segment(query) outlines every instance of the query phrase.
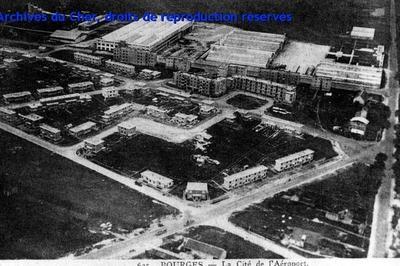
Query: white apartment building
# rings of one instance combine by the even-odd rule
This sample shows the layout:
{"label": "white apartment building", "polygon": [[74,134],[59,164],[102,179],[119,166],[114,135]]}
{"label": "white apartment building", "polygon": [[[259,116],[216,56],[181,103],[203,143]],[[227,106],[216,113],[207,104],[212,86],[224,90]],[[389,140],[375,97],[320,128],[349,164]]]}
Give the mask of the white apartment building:
{"label": "white apartment building", "polygon": [[275,160],[275,167],[274,165],[275,170],[280,171],[286,170],[313,161],[314,151],[310,149],[306,149],[306,150],[301,151]]}
{"label": "white apartment building", "polygon": [[104,147],[104,141],[101,139],[88,139],[84,141],[84,149],[91,152],[96,153],[97,153],[103,149]]}
{"label": "white apartment building", "polygon": [[165,189],[170,188],[172,187],[174,183],[173,180],[167,177],[161,175],[157,173],[153,172],[149,170],[147,170],[143,172],[142,171],[141,176],[145,182],[146,182],[150,185],[160,189]]}
{"label": "white apartment building", "polygon": [[113,78],[103,77],[100,80],[100,85],[103,87],[108,87],[114,85],[114,80]]}
{"label": "white apartment building", "polygon": [[119,118],[133,111],[133,105],[129,103],[125,103],[120,105],[115,105],[111,106],[108,110],[104,111],[104,115],[102,116],[102,120],[107,123]]}
{"label": "white apartment building", "polygon": [[133,124],[129,122],[123,122],[118,125],[118,131],[121,135],[129,137],[135,134],[136,132],[136,126]]}
{"label": "white apartment building", "polygon": [[198,116],[190,114],[190,115],[185,114],[181,113],[176,113],[172,120],[176,124],[184,126],[187,125],[194,125],[198,120]]}
{"label": "white apartment building", "polygon": [[78,92],[82,92],[86,91],[91,90],[95,87],[94,86],[93,82],[88,81],[86,82],[82,82],[70,84],[68,84],[67,88],[70,93]]}
{"label": "white apartment building", "polygon": [[244,185],[255,181],[263,178],[266,176],[268,169],[266,166],[262,165],[247,169],[241,172],[236,173],[232,175],[224,177],[224,182],[222,185],[225,189],[230,190]]}
{"label": "white apartment building", "polygon": [[105,99],[106,100],[110,98],[114,98],[119,96],[119,94],[118,89],[113,86],[109,86],[111,87],[106,87],[102,88],[102,95]]}
{"label": "white apartment building", "polygon": [[70,136],[71,135],[75,137],[79,137],[87,134],[96,128],[96,123],[89,121],[84,123],[69,129]]}

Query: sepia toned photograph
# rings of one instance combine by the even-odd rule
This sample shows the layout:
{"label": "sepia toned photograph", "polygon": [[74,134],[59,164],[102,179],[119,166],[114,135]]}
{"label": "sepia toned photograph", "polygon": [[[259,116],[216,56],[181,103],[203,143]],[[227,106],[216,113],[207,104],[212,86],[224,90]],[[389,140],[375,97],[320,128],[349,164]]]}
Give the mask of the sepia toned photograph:
{"label": "sepia toned photograph", "polygon": [[400,1],[395,0],[0,0],[0,265],[48,264],[111,265],[156,266],[306,266],[338,264],[349,265],[400,265],[400,125],[399,121]]}

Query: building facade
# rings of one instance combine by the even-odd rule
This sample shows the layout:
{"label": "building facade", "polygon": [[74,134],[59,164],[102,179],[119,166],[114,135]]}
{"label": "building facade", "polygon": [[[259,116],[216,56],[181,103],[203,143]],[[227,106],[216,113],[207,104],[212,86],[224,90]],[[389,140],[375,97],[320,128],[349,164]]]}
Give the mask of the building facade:
{"label": "building facade", "polygon": [[182,72],[174,72],[174,82],[178,88],[194,93],[212,97],[217,97],[222,95],[226,93],[227,89],[227,78],[216,78],[214,79],[203,75],[197,74],[193,74]]}
{"label": "building facade", "polygon": [[288,104],[292,104],[296,98],[296,90],[294,86],[278,83],[266,80],[243,76],[233,76],[233,87],[234,89],[246,91],[266,96],[271,97],[280,102]]}
{"label": "building facade", "polygon": [[280,171],[278,172],[283,171],[289,169],[305,164],[312,161],[314,155],[314,151],[310,149],[306,149],[306,150],[301,151],[275,160],[275,167],[274,165],[275,170]]}
{"label": "building facade", "polygon": [[120,74],[128,75],[130,76],[135,75],[135,66],[111,60],[107,60],[106,62],[105,60],[105,66],[108,70],[109,71],[113,73]]}
{"label": "building facade", "polygon": [[162,189],[167,189],[172,187],[174,183],[173,180],[167,177],[161,175],[157,173],[153,172],[149,170],[147,170],[141,173],[141,175],[142,179],[148,184],[157,188]]}
{"label": "building facade", "polygon": [[104,98],[106,100],[110,98],[115,98],[119,96],[119,92],[118,89],[113,86],[109,87],[106,87],[102,88],[102,95]]}
{"label": "building facade", "polygon": [[124,136],[128,137],[132,136],[136,134],[136,126],[134,124],[127,122],[123,122],[118,125],[118,130],[119,134],[123,135]]}
{"label": "building facade", "polygon": [[225,189],[230,190],[244,185],[255,181],[263,178],[267,175],[268,168],[262,165],[261,165],[234,174],[229,176],[224,177],[224,182],[222,185]]}
{"label": "building facade", "polygon": [[61,132],[59,129],[52,127],[46,124],[41,124],[39,128],[40,130],[40,135],[44,138],[48,139],[55,142],[59,141],[62,139]]}
{"label": "building facade", "polygon": [[37,92],[40,97],[49,97],[56,96],[62,94],[63,94],[64,90],[63,87],[58,86],[56,87],[46,88],[38,89]]}
{"label": "building facade", "polygon": [[84,148],[85,150],[93,153],[97,153],[103,149],[104,147],[104,141],[100,139],[89,139],[84,141]]}
{"label": "building facade", "polygon": [[69,129],[69,134],[73,136],[78,138],[82,136],[87,134],[96,129],[96,123],[89,121],[87,122],[86,122],[77,126],[73,127]]}
{"label": "building facade", "polygon": [[77,63],[88,64],[88,65],[101,66],[103,63],[103,57],[96,56],[84,53],[79,52],[75,52],[74,55],[74,59]]}
{"label": "building facade", "polygon": [[16,112],[10,109],[2,107],[0,107],[0,117],[3,121],[10,122],[16,122],[18,120],[18,116]]}
{"label": "building facade", "polygon": [[166,119],[169,118],[168,113],[168,111],[152,105],[150,105],[146,107],[146,110],[147,114],[152,116],[158,118]]}
{"label": "building facade", "polygon": [[17,102],[23,102],[28,101],[33,98],[31,92],[27,91],[21,91],[23,92],[19,92],[6,94],[3,95],[4,102],[7,104]]}
{"label": "building facade", "polygon": [[133,105],[129,103],[125,103],[120,105],[115,105],[111,106],[108,110],[104,111],[104,113],[102,117],[102,120],[106,123],[108,123],[112,121],[120,118],[123,116],[128,114],[133,111]]}
{"label": "building facade", "polygon": [[94,89],[94,85],[93,82],[89,81],[85,81],[87,82],[82,82],[70,84],[68,84],[67,88],[70,93],[81,92],[89,91]]}
{"label": "building facade", "polygon": [[183,196],[183,198],[187,200],[200,201],[205,200],[209,200],[209,196],[208,187],[207,183],[192,182],[188,182],[185,190]]}

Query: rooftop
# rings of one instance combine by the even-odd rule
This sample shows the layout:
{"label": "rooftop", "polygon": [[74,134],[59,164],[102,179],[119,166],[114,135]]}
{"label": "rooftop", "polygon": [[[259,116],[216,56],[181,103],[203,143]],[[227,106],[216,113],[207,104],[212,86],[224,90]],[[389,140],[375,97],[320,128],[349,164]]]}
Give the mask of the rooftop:
{"label": "rooftop", "polygon": [[61,132],[59,129],[52,127],[46,124],[42,124],[41,123],[40,128],[46,131],[50,132],[54,134],[57,134]]}
{"label": "rooftop", "polygon": [[185,21],[181,21],[176,23],[164,21],[159,20],[150,22],[144,21],[143,18],[138,21],[133,22],[102,37],[102,41],[113,42],[118,42],[123,41],[130,45],[138,48],[149,49],[151,50],[153,48],[164,40],[167,39],[176,33],[185,30],[191,26],[193,22]]}
{"label": "rooftop", "polygon": [[88,85],[92,86],[93,84],[93,82],[89,81],[84,81],[86,82],[82,82],[69,84],[68,83],[68,87],[75,87],[90,86]]}
{"label": "rooftop", "polygon": [[79,40],[77,39],[84,35],[87,35],[82,32],[77,30],[72,30],[68,31],[64,30],[56,30],[49,36],[52,38],[61,39],[65,40],[74,41]]}
{"label": "rooftop", "polygon": [[63,87],[59,86],[55,86],[57,87],[52,87],[39,89],[36,91],[40,94],[41,93],[52,92],[63,91]]}
{"label": "rooftop", "polygon": [[208,191],[208,185],[207,183],[193,182],[188,182],[187,185],[186,190],[188,191],[192,190],[199,191]]}
{"label": "rooftop", "polygon": [[373,40],[375,32],[375,29],[373,28],[360,27],[354,26],[351,32],[351,37],[367,39]]}
{"label": "rooftop", "polygon": [[80,94],[76,93],[72,93],[74,94],[69,94],[57,96],[44,98],[40,99],[40,102],[43,103],[51,102],[56,101],[69,99],[73,98],[77,98],[76,99],[80,98]]}
{"label": "rooftop", "polygon": [[118,123],[118,127],[121,127],[129,130],[130,129],[135,129],[136,126],[134,126],[136,125],[128,121],[125,121],[123,122],[119,124]]}
{"label": "rooftop", "polygon": [[95,126],[96,126],[96,123],[89,121],[74,127],[70,129],[70,132],[75,133],[76,133],[90,129]]}
{"label": "rooftop", "polygon": [[132,104],[128,103],[124,103],[120,105],[114,105],[110,107],[109,108],[108,110],[104,111],[105,116],[106,115],[108,115],[124,110],[126,108],[128,108],[132,106]]}
{"label": "rooftop", "polygon": [[95,146],[100,145],[104,143],[104,140],[96,138],[91,138],[93,139],[89,139],[85,140],[85,144],[86,142],[87,144]]}
{"label": "rooftop", "polygon": [[213,257],[214,258],[222,259],[226,251],[223,249],[206,243],[189,238],[185,238],[184,244],[183,247],[190,250],[199,252]]}
{"label": "rooftop", "polygon": [[27,96],[31,96],[31,93],[28,91],[21,91],[23,92],[18,92],[14,93],[4,94],[3,96],[5,99],[10,98],[14,98]]}

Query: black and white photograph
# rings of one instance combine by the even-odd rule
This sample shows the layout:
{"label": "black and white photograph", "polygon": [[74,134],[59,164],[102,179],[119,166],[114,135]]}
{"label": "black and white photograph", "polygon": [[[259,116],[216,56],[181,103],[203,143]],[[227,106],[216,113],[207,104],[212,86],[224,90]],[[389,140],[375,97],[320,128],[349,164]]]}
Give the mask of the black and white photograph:
{"label": "black and white photograph", "polygon": [[119,265],[142,266],[239,266],[400,265],[400,124],[399,120],[400,0],[0,0],[0,265]]}

